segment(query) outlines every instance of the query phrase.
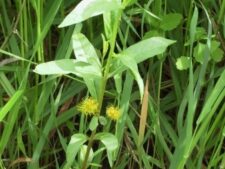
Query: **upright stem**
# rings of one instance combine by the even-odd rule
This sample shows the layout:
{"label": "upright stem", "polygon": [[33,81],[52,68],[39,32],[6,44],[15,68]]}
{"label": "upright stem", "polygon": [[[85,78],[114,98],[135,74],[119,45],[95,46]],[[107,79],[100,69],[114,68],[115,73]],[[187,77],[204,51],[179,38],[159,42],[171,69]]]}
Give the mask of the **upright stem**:
{"label": "upright stem", "polygon": [[110,69],[111,60],[112,60],[114,53],[116,41],[117,33],[119,25],[121,15],[121,11],[118,11],[118,16],[116,21],[113,26],[115,26],[112,29],[112,35],[110,41],[110,50],[108,56],[107,63],[106,63],[103,77],[102,82],[102,88],[100,98],[100,102],[99,100],[100,104],[99,108],[101,111],[103,101],[104,95],[105,90],[108,76]]}
{"label": "upright stem", "polygon": [[[112,36],[110,40],[110,50],[108,56],[107,63],[106,61],[105,69],[103,74],[102,85],[102,89],[100,94],[99,105],[99,111],[101,112],[103,102],[104,94],[107,82],[108,76],[110,70],[110,66],[112,58],[114,53],[116,40],[117,34],[118,29],[121,15],[121,11],[118,11],[118,16],[116,21],[112,28]],[[85,156],[84,161],[82,165],[82,169],[86,169],[87,167],[88,162],[88,158],[90,153],[91,148],[93,144],[94,138],[96,133],[96,129],[94,130],[93,130],[89,139],[87,150]]]}
{"label": "upright stem", "polygon": [[88,158],[90,153],[91,148],[93,144],[94,139],[96,132],[96,130],[97,129],[93,130],[89,139],[89,140],[86,153],[85,156],[84,163],[83,161],[82,169],[86,169],[87,167],[88,162]]}

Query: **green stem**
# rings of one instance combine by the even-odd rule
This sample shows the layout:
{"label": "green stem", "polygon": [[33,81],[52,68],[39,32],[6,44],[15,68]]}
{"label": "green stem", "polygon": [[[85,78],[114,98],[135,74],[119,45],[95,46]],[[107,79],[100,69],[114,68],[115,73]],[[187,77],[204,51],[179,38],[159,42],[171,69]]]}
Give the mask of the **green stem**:
{"label": "green stem", "polygon": [[[105,68],[102,81],[102,89],[100,94],[99,105],[99,111],[101,112],[104,96],[105,91],[107,82],[108,76],[110,70],[110,66],[112,59],[112,58],[114,54],[115,47],[117,34],[119,25],[119,23],[121,15],[121,11],[118,11],[118,15],[116,23],[115,23],[112,31],[112,35],[110,41],[110,49],[106,65],[105,64]],[[95,130],[93,130],[89,139],[84,161],[82,165],[82,169],[86,169],[87,167],[88,162],[88,158],[90,153],[91,148],[93,144],[96,132],[96,128]]]}
{"label": "green stem", "polygon": [[93,145],[94,139],[96,132],[96,130],[97,129],[93,130],[89,139],[89,140],[86,153],[85,156],[84,161],[82,165],[82,169],[86,169],[86,167],[87,169],[88,159],[92,145]]}
{"label": "green stem", "polygon": [[121,15],[121,11],[118,11],[118,15],[117,19],[118,18],[114,25],[112,33],[112,36],[110,40],[110,49],[107,61],[104,72],[102,83],[102,88],[100,98],[99,104],[100,103],[99,109],[100,111],[102,106],[104,95],[105,90],[108,77],[109,72],[110,70],[110,66],[114,53],[115,46],[116,42],[116,40],[119,24],[120,19]]}
{"label": "green stem", "polygon": [[159,110],[160,108],[160,102],[161,88],[162,74],[162,69],[163,61],[160,61],[159,76],[158,83],[157,98],[157,104]]}

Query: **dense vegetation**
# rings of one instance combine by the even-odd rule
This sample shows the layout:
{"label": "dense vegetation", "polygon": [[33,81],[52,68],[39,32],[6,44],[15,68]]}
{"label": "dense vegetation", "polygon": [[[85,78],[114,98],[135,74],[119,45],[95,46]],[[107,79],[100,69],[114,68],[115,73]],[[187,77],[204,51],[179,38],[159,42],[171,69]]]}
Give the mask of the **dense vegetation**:
{"label": "dense vegetation", "polygon": [[225,0],[219,0],[195,0],[139,0],[63,0],[0,0],[0,141],[0,168],[26,168],[30,169],[49,168],[63,169],[76,168],[112,168],[116,169],[133,168],[149,169],[153,168],[172,169],[225,169],[225,163],[225,68],[224,64],[225,40]]}

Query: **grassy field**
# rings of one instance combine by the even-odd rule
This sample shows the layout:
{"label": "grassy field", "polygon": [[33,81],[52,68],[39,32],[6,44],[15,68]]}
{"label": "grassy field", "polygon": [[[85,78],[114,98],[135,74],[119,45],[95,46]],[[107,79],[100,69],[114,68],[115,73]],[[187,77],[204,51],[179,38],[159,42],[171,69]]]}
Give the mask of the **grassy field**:
{"label": "grassy field", "polygon": [[147,169],[225,169],[225,61],[224,57],[225,47],[225,0],[207,0],[203,1],[187,0],[174,1],[158,0],[47,0],[0,0],[0,169],[95,169],[99,168],[128,169],[138,168]]}

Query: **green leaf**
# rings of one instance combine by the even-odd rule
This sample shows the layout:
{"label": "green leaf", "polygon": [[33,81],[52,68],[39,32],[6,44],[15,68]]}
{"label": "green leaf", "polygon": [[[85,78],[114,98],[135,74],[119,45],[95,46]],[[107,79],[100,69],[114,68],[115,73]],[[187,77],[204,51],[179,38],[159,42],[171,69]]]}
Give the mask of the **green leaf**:
{"label": "green leaf", "polygon": [[99,123],[104,126],[107,124],[107,119],[103,116],[99,116]]}
{"label": "green leaf", "polygon": [[222,133],[223,137],[225,137],[225,125],[223,128],[223,132]]}
{"label": "green leaf", "polygon": [[96,129],[98,125],[98,117],[94,116],[93,116],[89,125],[89,129],[92,131]]}
{"label": "green leaf", "polygon": [[200,40],[206,38],[207,38],[207,34],[205,29],[202,27],[197,27],[196,29],[195,40]]}
{"label": "green leaf", "polygon": [[114,150],[115,151],[118,147],[118,141],[117,139],[113,134],[109,133],[98,133],[97,135],[96,133],[95,139],[99,140],[104,144],[107,151],[107,155],[109,162],[111,168],[113,164],[114,159],[115,161],[115,157],[113,157]]}
{"label": "green leaf", "polygon": [[101,132],[103,133],[98,133],[96,134],[95,139],[100,140],[106,147],[108,151],[113,151],[118,148],[118,141],[117,139],[113,134],[109,133]]}
{"label": "green leaf", "polygon": [[34,72],[39,74],[44,75],[62,74],[67,74],[71,73],[75,74],[80,77],[83,77],[83,75],[96,76],[98,77],[101,76],[101,72],[98,71],[100,70],[96,70],[96,68],[88,63],[80,61],[78,61],[74,59],[61,59],[63,60],[49,61],[51,62],[42,63],[36,66]]}
{"label": "green leaf", "polygon": [[10,99],[4,106],[1,110],[0,108],[0,122],[2,121],[7,114],[12,108],[16,103],[17,105],[18,100],[21,99],[21,98],[23,95],[24,90],[18,90]]}
{"label": "green leaf", "polygon": [[161,36],[160,35],[160,34],[159,30],[151,29],[151,30],[145,33],[143,39],[143,40],[146,39],[153,37]]}
{"label": "green leaf", "polygon": [[59,26],[60,27],[64,27],[69,26],[74,24],[79,23],[87,19],[95,16],[100,15],[106,12],[117,10],[121,7],[121,5],[120,1],[116,0],[83,0],[70,12]]}
{"label": "green leaf", "polygon": [[122,90],[122,82],[121,73],[119,73],[115,75],[114,78],[116,90],[118,94],[120,94]]}
{"label": "green leaf", "polygon": [[[202,39],[206,39],[207,38],[207,34],[205,29],[202,27],[196,27],[195,38],[194,37],[194,42],[199,41]],[[188,46],[190,45],[190,39],[183,45]]]}
{"label": "green leaf", "polygon": [[106,39],[110,39],[113,33],[114,27],[115,27],[115,23],[118,22],[118,17],[120,17],[120,13],[119,15],[120,12],[117,10],[115,10],[110,12],[106,12],[103,14],[104,30],[106,37]]}
{"label": "green leaf", "polygon": [[87,86],[90,93],[93,98],[99,101],[100,99],[100,90],[102,89],[101,85],[102,87],[102,77],[96,77],[88,75],[83,75],[83,80],[84,78],[85,83]]}
{"label": "green leaf", "polygon": [[220,62],[222,60],[223,56],[223,51],[219,48],[220,46],[220,42],[214,40],[214,41],[211,42],[211,48],[210,52],[211,54],[211,58],[216,62]]}
{"label": "green leaf", "polygon": [[190,45],[193,45],[195,39],[197,26],[198,18],[198,8],[195,6],[194,12],[191,19],[190,30]]}
{"label": "green leaf", "polygon": [[81,147],[87,140],[87,136],[83,134],[74,134],[71,138],[71,139],[68,145],[66,152],[66,160],[67,162],[65,166],[64,165],[64,169],[69,168],[72,164],[74,161],[77,154]]}
{"label": "green leaf", "polygon": [[216,62],[220,62],[223,58],[224,52],[219,48],[218,48],[211,53],[211,58]]}
{"label": "green leaf", "polygon": [[214,39],[211,43],[211,52],[212,52],[219,48],[220,44],[221,43],[215,40]]}
{"label": "green leaf", "polygon": [[123,2],[123,6],[124,8],[132,5],[138,1],[136,0],[124,0]]}
{"label": "green leaf", "polygon": [[93,46],[86,37],[86,36],[81,33],[74,33],[72,37],[72,43],[75,55],[77,61],[81,61],[86,62],[94,66],[101,72],[101,65],[97,54],[94,47]]}
{"label": "green leaf", "polygon": [[185,70],[189,68],[190,66],[190,61],[191,63],[190,57],[182,56],[181,57],[177,59],[176,64],[177,69],[181,70]]}
{"label": "green leaf", "polygon": [[162,17],[162,22],[161,20],[160,28],[164,30],[165,31],[169,31],[175,29],[181,22],[182,18],[183,18],[181,14],[177,13],[171,13],[169,14],[168,14]]}
{"label": "green leaf", "polygon": [[131,70],[132,74],[133,74],[134,78],[137,82],[139,87],[140,97],[141,101],[142,100],[144,91],[144,85],[143,80],[140,75],[139,73],[137,64],[135,60],[133,59],[135,58],[129,57],[128,57],[120,55],[121,56],[117,58],[121,61],[121,63]]}
{"label": "green leaf", "polygon": [[86,37],[86,36],[81,33],[74,33],[72,39],[73,49],[77,60],[80,61],[88,63],[96,70],[93,71],[97,71],[99,75],[98,77],[94,76],[90,74],[82,74],[82,76],[92,96],[93,97],[98,100],[100,99],[99,96],[101,88],[102,82],[101,84],[102,79],[101,72],[102,70],[100,61],[94,47],[93,46]]}
{"label": "green leaf", "polygon": [[[175,41],[167,39],[160,37],[152,37],[154,38],[150,38],[137,43],[129,47],[116,56],[119,57],[131,57],[137,63],[139,63],[143,61],[156,55],[161,54],[165,51],[168,46],[174,43],[175,43]],[[127,67],[125,66],[116,58],[113,62],[111,68],[111,74],[108,76],[112,76],[125,70],[126,70]]]}
{"label": "green leaf", "polygon": [[[87,150],[87,145],[82,145],[81,149],[80,150],[80,154],[79,152],[80,156],[80,160],[83,162],[84,161]],[[88,162],[89,163],[91,163],[93,159],[94,155],[93,149],[91,148],[89,153]]]}
{"label": "green leaf", "polygon": [[198,43],[196,47],[194,49],[194,56],[196,61],[202,64],[204,59],[205,49],[206,51],[206,45],[202,43]]}
{"label": "green leaf", "polygon": [[[216,111],[212,111],[213,106],[217,105],[216,104],[216,101],[220,98],[221,100],[224,99],[225,95],[224,94],[225,75],[225,70],[223,70],[223,71],[219,77],[219,78],[216,83],[213,89],[207,99],[197,120],[197,125],[201,125],[199,124],[202,123],[206,117],[210,115],[210,113],[212,113]],[[217,107],[219,106],[218,104]]]}

